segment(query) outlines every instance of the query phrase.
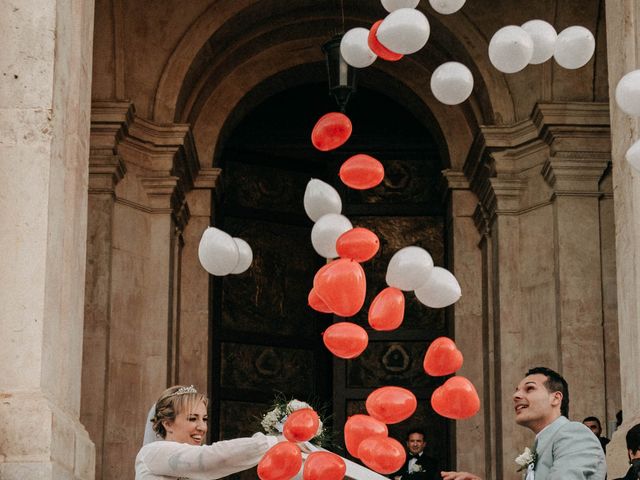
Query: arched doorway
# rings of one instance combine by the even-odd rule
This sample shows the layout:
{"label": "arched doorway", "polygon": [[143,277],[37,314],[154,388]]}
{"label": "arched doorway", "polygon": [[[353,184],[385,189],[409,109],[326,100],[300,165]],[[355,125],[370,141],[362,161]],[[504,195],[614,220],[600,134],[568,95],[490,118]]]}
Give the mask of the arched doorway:
{"label": "arched doorway", "polygon": [[[343,212],[355,225],[369,228],[380,237],[381,249],[375,258],[363,265],[367,274],[367,299],[362,310],[353,320],[366,328],[368,306],[376,294],[385,287],[384,277],[390,256],[402,246],[419,245],[430,251],[437,265],[444,265],[446,240],[443,199],[438,187],[443,166],[433,135],[406,109],[380,93],[362,87],[347,108],[354,127],[353,137],[335,152],[322,153],[312,147],[309,137],[314,123],[321,115],[336,108],[322,84],[306,84],[272,96],[248,113],[228,137],[218,164],[223,170],[223,192],[216,209],[216,223],[233,235],[246,239],[253,247],[254,263],[250,271],[220,280],[214,297],[213,356],[214,437],[225,438],[256,431],[259,416],[266,411],[276,393],[327,406],[336,432],[341,432],[347,416],[365,412],[364,401],[371,390],[387,384],[409,387],[420,400],[416,414],[404,423],[389,426],[391,434],[402,441],[409,426],[420,426],[428,431],[428,450],[444,467],[450,464],[450,434],[447,422],[432,411],[428,398],[442,380],[426,376],[421,365],[426,346],[436,337],[450,333],[445,311],[429,309],[418,302],[413,294],[407,291],[405,322],[394,332],[376,332],[368,328],[371,344],[359,358],[347,362],[330,357],[321,342],[321,332],[334,321],[329,315],[317,313],[306,305],[315,272],[325,261],[314,252],[310,240],[312,224],[303,210],[304,189],[310,178],[319,178],[335,186],[343,200]],[[380,186],[364,192],[346,188],[336,175],[342,162],[355,153],[370,153],[385,164],[385,179]],[[342,435],[335,435],[334,449],[342,453]],[[250,426],[245,419],[257,419]]]}

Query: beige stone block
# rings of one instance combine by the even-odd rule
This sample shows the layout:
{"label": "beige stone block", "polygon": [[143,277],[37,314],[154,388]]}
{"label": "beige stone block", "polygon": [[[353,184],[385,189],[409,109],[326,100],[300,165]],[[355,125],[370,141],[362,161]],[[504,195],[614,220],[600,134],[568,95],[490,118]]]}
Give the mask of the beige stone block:
{"label": "beige stone block", "polygon": [[54,462],[65,470],[70,471],[74,471],[75,453],[75,429],[76,425],[65,415],[54,411],[52,418],[51,458]]}
{"label": "beige stone block", "polygon": [[75,460],[74,471],[75,477],[79,480],[93,480],[95,473],[95,455],[94,444],[81,426],[77,426],[75,438]]}
{"label": "beige stone block", "polygon": [[7,463],[0,463],[0,478],[3,480],[41,480],[55,478],[53,475],[53,464],[49,462],[33,462],[17,463],[9,462]]}
{"label": "beige stone block", "polygon": [[[9,461],[21,461],[18,459],[32,457],[49,458],[51,450],[52,432],[52,412],[48,403],[42,395],[34,393],[11,393],[6,391],[0,395],[0,457],[4,456]],[[38,432],[34,436],[33,432]]]}
{"label": "beige stone block", "polygon": [[35,0],[18,1],[4,3],[3,13],[0,17],[0,30],[3,42],[3,54],[0,58],[0,109],[16,107],[20,108],[51,107],[53,99],[53,83],[56,22],[56,6],[58,2],[42,2]]}

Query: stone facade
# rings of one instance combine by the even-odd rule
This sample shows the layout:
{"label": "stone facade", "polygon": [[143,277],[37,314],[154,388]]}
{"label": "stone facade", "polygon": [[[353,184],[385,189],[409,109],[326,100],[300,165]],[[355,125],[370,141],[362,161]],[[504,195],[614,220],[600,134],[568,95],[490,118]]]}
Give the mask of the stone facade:
{"label": "stone facade", "polygon": [[[338,2],[254,0],[182,1],[63,0],[43,2],[31,1],[8,5],[9,13],[0,17],[0,31],[9,46],[0,77],[0,176],[3,180],[0,244],[8,254],[0,259],[2,313],[0,359],[10,368],[0,381],[0,478],[133,479],[133,460],[142,439],[143,418],[157,394],[169,384],[184,382],[209,392],[211,298],[216,296],[196,257],[200,234],[212,222],[221,172],[217,162],[226,138],[243,117],[264,99],[292,87],[317,81],[323,59],[319,46],[340,26]],[[640,405],[638,330],[640,234],[638,176],[623,162],[624,153],[638,133],[637,124],[609,101],[618,78],[636,67],[639,8],[633,0],[605,2],[592,1],[537,2],[520,9],[514,2],[468,1],[463,13],[442,17],[422,5],[433,24],[431,38],[425,50],[397,64],[378,62],[361,74],[361,86],[382,92],[412,112],[433,133],[447,161],[443,189],[448,208],[448,266],[461,282],[464,295],[451,311],[455,339],[467,358],[461,373],[474,381],[482,400],[482,413],[455,426],[456,467],[490,478],[517,479],[512,459],[533,440],[531,433],[514,425],[510,394],[528,367],[543,364],[561,370],[571,385],[572,419],[595,415],[608,421],[623,407],[628,428]],[[520,24],[535,17],[550,21],[558,29],[581,24],[596,34],[595,58],[580,70],[564,70],[552,61],[503,76],[490,65],[486,51],[491,34],[505,24]],[[464,61],[473,72],[476,85],[470,100],[459,106],[447,107],[433,99],[426,80],[437,65],[448,60]],[[385,13],[373,0],[369,9],[345,0],[345,26],[368,26]],[[616,433],[609,451],[610,472],[619,472],[622,436]],[[14,415],[19,404],[36,435],[24,436],[23,416]]]}

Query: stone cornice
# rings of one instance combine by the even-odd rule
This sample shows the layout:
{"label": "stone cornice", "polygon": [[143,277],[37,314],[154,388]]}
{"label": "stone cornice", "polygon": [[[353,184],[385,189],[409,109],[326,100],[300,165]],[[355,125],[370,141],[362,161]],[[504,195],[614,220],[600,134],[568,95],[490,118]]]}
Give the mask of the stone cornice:
{"label": "stone cornice", "polygon": [[566,102],[561,103],[544,103],[536,105],[530,118],[511,125],[483,125],[475,138],[464,166],[464,172],[472,190],[478,197],[481,204],[476,216],[481,233],[488,229],[482,224],[493,221],[496,214],[518,214],[527,210],[528,206],[520,204],[527,182],[526,171],[543,165],[542,173],[547,183],[554,188],[556,195],[598,195],[598,184],[607,165],[610,148],[609,111],[606,103]]}
{"label": "stone cornice", "polygon": [[91,111],[90,146],[90,151],[92,155],[108,155],[117,153],[117,146],[122,139],[126,136],[129,125],[133,122],[135,111],[133,104],[127,101],[93,101]]}
{"label": "stone cornice", "polygon": [[173,175],[180,177],[187,190],[191,189],[200,167],[192,132],[189,125],[183,124],[159,124],[135,116],[133,123],[129,126],[128,133],[122,140],[120,148],[130,151],[125,160],[135,163],[145,169],[155,171],[171,171]]}
{"label": "stone cornice", "polygon": [[89,193],[93,194],[114,193],[116,184],[123,178],[126,172],[126,167],[123,161],[117,154],[117,147],[120,141],[125,137],[129,126],[132,122],[135,114],[133,105],[127,101],[93,101],[91,112],[89,170]]}
{"label": "stone cornice", "polygon": [[117,183],[123,178],[126,172],[126,167],[121,158],[117,155],[100,155],[92,154],[89,159],[89,194],[109,193],[113,194]]}
{"label": "stone cornice", "polygon": [[172,214],[177,230],[182,231],[186,225],[190,216],[187,202],[186,201],[185,191],[180,187],[182,183],[178,177],[170,175],[143,176],[140,180],[150,201],[150,211],[153,213],[161,213]]}
{"label": "stone cornice", "polygon": [[[127,204],[151,213],[171,213],[176,221],[177,228],[182,229],[189,217],[188,207],[185,198],[185,192],[195,187],[196,178],[199,176],[200,166],[193,136],[190,126],[186,124],[161,124],[136,116],[133,104],[127,101],[97,101],[92,103],[91,128],[90,193],[113,192],[116,184],[122,179],[126,172],[126,165],[140,167],[135,169],[148,199],[148,205],[140,205],[139,200],[127,199],[118,199]],[[213,172],[205,172],[200,185],[211,184],[215,187],[217,176]]]}
{"label": "stone cornice", "polygon": [[201,168],[199,171],[194,183],[194,188],[199,189],[218,189],[220,184],[222,172],[222,168]]}
{"label": "stone cornice", "polygon": [[609,164],[609,157],[598,153],[589,155],[571,156],[566,154],[553,156],[548,159],[545,163],[542,170],[542,174],[547,184],[553,188],[556,196],[568,195],[577,196],[594,196],[598,197],[602,195],[600,188],[600,182]]}

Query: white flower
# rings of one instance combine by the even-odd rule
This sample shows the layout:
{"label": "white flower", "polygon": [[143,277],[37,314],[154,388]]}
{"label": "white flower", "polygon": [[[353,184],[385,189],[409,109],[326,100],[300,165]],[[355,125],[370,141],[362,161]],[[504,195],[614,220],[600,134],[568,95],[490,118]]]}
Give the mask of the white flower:
{"label": "white flower", "polygon": [[279,407],[276,407],[264,415],[263,420],[260,422],[265,431],[269,433],[273,432],[277,430],[277,426],[280,421],[280,418],[282,413]]}
{"label": "white flower", "polygon": [[415,463],[411,466],[411,470],[410,473],[415,473],[422,472],[423,470],[422,466],[417,463]]}
{"label": "white flower", "polygon": [[287,405],[287,413],[291,413],[297,410],[305,408],[311,408],[309,404],[305,402],[297,400],[298,399],[292,399]]}
{"label": "white flower", "polygon": [[518,470],[519,471],[527,469],[530,464],[535,464],[536,460],[537,460],[537,456],[536,452],[532,452],[527,446],[523,453],[518,456],[515,460],[516,464],[520,467]]}

